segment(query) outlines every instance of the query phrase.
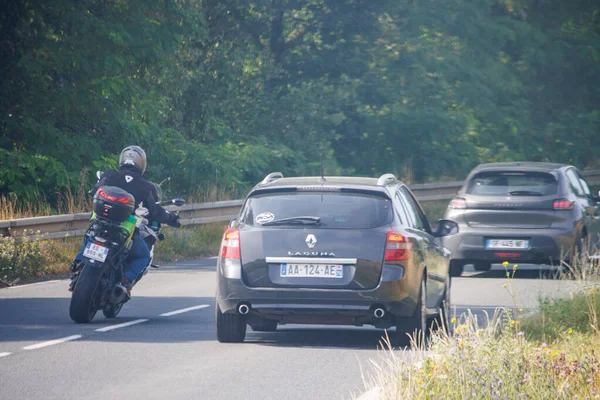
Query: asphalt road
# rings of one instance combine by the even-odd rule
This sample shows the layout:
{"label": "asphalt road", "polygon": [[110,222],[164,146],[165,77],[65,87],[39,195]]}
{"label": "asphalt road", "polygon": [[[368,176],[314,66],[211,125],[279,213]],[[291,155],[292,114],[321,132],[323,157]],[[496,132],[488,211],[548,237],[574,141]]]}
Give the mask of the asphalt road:
{"label": "asphalt road", "polygon": [[[111,399],[123,396],[128,399],[346,399],[364,392],[364,378],[373,372],[371,360],[376,362],[386,355],[377,346],[383,331],[367,328],[284,325],[272,333],[249,332],[244,344],[221,344],[216,341],[214,323],[215,259],[202,259],[192,262],[178,263],[151,271],[134,290],[132,300],[126,305],[117,319],[107,320],[99,313],[90,325],[77,325],[68,316],[69,296],[67,280],[60,280],[0,290],[0,399]],[[502,285],[507,282],[502,266],[485,273],[466,272],[464,277],[453,279],[452,300],[459,315],[469,309],[480,316],[485,311],[492,313],[497,306],[534,308],[540,295],[567,295],[572,282],[555,280],[546,269],[519,267],[513,285],[514,299]],[[397,350],[398,355],[405,356],[408,352]]]}

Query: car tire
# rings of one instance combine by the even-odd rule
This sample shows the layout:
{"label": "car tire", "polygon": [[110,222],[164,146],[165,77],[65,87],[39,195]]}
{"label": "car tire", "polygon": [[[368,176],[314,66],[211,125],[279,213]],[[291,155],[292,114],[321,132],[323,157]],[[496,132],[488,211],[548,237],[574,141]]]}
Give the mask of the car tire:
{"label": "car tire", "polygon": [[[399,345],[410,345],[413,340],[417,346],[423,345],[427,337],[428,329],[427,323],[426,300],[426,286],[425,277],[423,277],[421,283],[420,292],[414,313],[411,317],[405,318],[397,318],[396,327],[396,340]],[[413,339],[411,342],[411,336]]]}
{"label": "car tire", "polygon": [[441,301],[440,310],[438,316],[431,320],[429,324],[428,330],[432,332],[436,331],[439,332],[445,332],[449,334],[451,333],[450,317],[452,304],[451,299],[451,280],[449,275],[446,279],[446,282],[443,297]]}
{"label": "car tire", "polygon": [[218,302],[215,306],[216,332],[218,341],[222,343],[240,343],[244,341],[246,333],[246,318],[242,315],[233,313],[229,314],[222,313],[218,304]]}
{"label": "car tire", "polygon": [[449,269],[449,273],[451,277],[460,277],[464,269],[464,262],[459,260],[450,260]]}
{"label": "car tire", "polygon": [[251,329],[256,332],[273,332],[277,330],[278,325],[277,321],[270,320],[266,320],[259,323],[253,324],[250,325]]}
{"label": "car tire", "polygon": [[481,262],[475,262],[473,265],[474,269],[477,271],[482,272],[489,271],[491,268],[492,264],[489,262],[483,262],[479,261]]}

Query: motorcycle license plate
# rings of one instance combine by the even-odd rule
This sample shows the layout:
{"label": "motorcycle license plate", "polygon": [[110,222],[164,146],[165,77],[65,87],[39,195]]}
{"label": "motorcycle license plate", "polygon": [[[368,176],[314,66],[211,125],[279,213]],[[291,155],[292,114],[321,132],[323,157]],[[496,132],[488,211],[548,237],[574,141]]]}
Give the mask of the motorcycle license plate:
{"label": "motorcycle license plate", "polygon": [[103,246],[92,243],[88,243],[83,253],[83,256],[103,263],[106,259],[109,251],[109,249]]}

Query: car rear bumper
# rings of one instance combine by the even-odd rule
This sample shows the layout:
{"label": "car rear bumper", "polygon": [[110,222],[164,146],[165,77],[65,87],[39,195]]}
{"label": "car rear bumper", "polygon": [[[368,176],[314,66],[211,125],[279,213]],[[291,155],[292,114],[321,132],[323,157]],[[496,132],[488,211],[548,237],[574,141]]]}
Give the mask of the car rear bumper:
{"label": "car rear bumper", "polygon": [[[420,286],[420,279],[415,283],[407,276],[395,281],[383,281],[374,290],[318,289],[277,288],[253,288],[245,286],[240,279],[228,279],[219,274],[218,282],[217,303],[223,313],[237,313],[241,304],[249,306],[248,318],[269,319],[275,320],[282,324],[288,323],[340,325],[356,325],[371,324],[383,327],[393,326],[396,317],[408,317],[414,314]],[[374,312],[378,307],[385,311],[384,317],[376,318]]]}
{"label": "car rear bumper", "polygon": [[[506,261],[539,264],[555,263],[569,256],[575,244],[575,231],[571,229],[558,228],[538,229],[513,229],[481,230],[460,226],[461,232],[444,238],[444,244],[451,252],[452,260],[472,261],[501,262]],[[524,239],[529,240],[529,249],[485,249],[486,239]]]}

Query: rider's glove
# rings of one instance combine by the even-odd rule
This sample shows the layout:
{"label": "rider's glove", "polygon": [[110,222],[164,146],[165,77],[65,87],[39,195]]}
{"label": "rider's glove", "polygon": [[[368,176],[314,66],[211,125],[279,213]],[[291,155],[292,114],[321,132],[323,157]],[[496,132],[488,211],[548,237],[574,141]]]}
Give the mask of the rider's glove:
{"label": "rider's glove", "polygon": [[179,215],[175,213],[170,213],[169,218],[169,222],[168,220],[167,224],[172,227],[177,228],[181,227],[181,224]]}

